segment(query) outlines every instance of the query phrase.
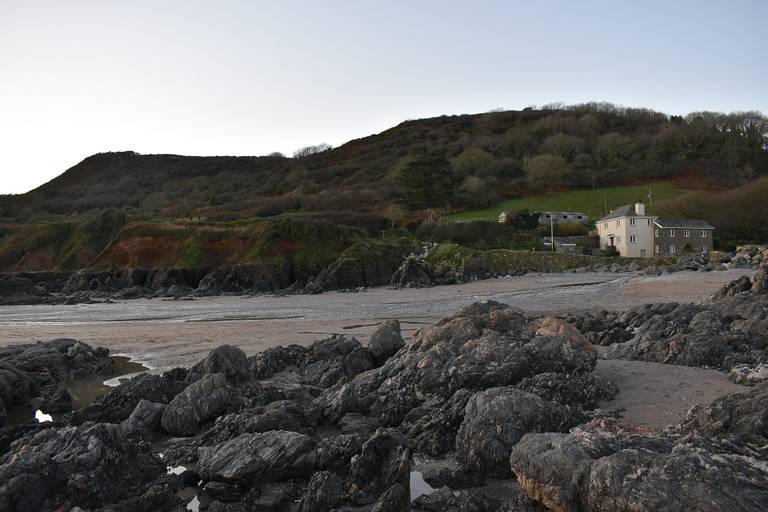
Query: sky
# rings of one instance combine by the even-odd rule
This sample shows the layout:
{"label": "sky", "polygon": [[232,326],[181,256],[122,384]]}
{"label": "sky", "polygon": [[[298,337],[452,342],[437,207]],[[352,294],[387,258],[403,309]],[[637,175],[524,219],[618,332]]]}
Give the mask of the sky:
{"label": "sky", "polygon": [[280,151],[290,156],[298,147],[325,142],[337,146],[349,140],[377,133],[406,120],[445,114],[479,113],[498,108],[515,109],[555,102],[605,101],[677,114],[703,110],[724,111],[758,110],[768,114],[768,0],[694,1],[439,1],[435,0],[339,1],[232,1],[160,0],[36,1],[0,0],[0,193],[21,193],[43,184],[91,154],[108,151],[202,155],[257,155]]}

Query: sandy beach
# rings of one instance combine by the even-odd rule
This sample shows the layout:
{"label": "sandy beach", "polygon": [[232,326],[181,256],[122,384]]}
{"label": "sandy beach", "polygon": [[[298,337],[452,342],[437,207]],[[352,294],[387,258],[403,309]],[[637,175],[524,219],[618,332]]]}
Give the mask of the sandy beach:
{"label": "sandy beach", "polygon": [[89,304],[65,306],[0,306],[0,346],[66,337],[108,347],[114,354],[125,354],[155,369],[192,364],[216,346],[226,343],[239,346],[249,355],[275,345],[295,343],[303,344],[335,334],[354,336],[364,342],[378,323],[394,317],[401,321],[404,336],[408,337],[417,329],[452,314],[465,305],[479,300],[496,300],[535,313],[601,309],[623,309],[649,302],[695,302],[708,296],[724,284],[742,275],[752,274],[748,269],[708,273],[684,272],[656,277],[606,273],[530,274],[518,277],[485,280],[456,285],[429,288],[397,290],[378,288],[358,293],[327,293],[320,295],[237,297],[214,297],[189,300],[140,299],[106,304]]}

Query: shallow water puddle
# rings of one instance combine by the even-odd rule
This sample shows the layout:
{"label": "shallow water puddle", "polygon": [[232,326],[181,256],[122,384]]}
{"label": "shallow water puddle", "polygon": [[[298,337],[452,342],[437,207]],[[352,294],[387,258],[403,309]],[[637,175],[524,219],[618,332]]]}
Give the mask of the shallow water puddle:
{"label": "shallow water puddle", "polygon": [[430,486],[424,479],[422,473],[418,471],[412,471],[410,474],[410,483],[411,501],[413,501],[419,497],[424,495],[430,494],[436,490]]}
{"label": "shallow water puddle", "polygon": [[[114,387],[118,386],[131,378],[141,374],[148,370],[143,364],[131,361],[129,357],[117,356],[112,356],[113,368],[111,376],[105,380],[106,376],[102,375],[94,375],[71,381],[64,381],[64,385],[72,398],[73,410],[81,409],[93,403],[98,398],[109,393]],[[42,396],[31,399],[29,404],[17,407],[8,412],[5,422],[6,426],[16,426],[34,420],[40,423],[54,421],[55,416],[45,413],[41,408]]]}

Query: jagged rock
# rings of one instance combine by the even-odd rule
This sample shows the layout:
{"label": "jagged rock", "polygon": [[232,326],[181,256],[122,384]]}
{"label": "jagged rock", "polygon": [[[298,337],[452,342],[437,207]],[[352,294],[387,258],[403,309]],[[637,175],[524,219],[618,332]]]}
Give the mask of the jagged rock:
{"label": "jagged rock", "polygon": [[416,288],[432,286],[433,281],[426,263],[415,256],[408,256],[392,275],[390,281],[390,286],[396,288]]}
{"label": "jagged rock", "polygon": [[167,404],[178,394],[184,390],[187,371],[181,368],[177,368],[161,375],[147,373],[136,376],[112,390],[109,394],[99,398],[95,403],[87,407],[72,412],[69,421],[73,424],[81,424],[87,421],[117,423],[127,419],[141,400]]}
{"label": "jagged rock", "polygon": [[267,483],[305,475],[314,471],[315,463],[312,453],[315,443],[312,439],[305,435],[287,431],[275,430],[264,433],[243,434],[214,447],[200,447],[199,452],[199,461],[198,468],[202,478],[222,481],[237,482],[245,480],[251,483]]}
{"label": "jagged rock", "polygon": [[754,277],[754,283],[752,289],[755,294],[768,294],[768,260],[764,260],[760,265],[757,272]]}
{"label": "jagged rock", "polygon": [[474,395],[467,403],[464,418],[456,437],[457,458],[463,463],[482,468],[487,475],[501,478],[510,477],[508,461],[511,450],[524,434],[531,432],[541,432],[564,431],[582,419],[581,415],[555,403],[544,400],[537,396],[511,387],[487,389]]}
{"label": "jagged rock", "polygon": [[462,511],[485,512],[494,512],[498,510],[501,505],[499,501],[488,496],[481,492],[463,490],[459,491],[454,491],[446,486],[431,493],[420,496],[411,504],[412,510],[416,511],[437,512],[457,512]]}
{"label": "jagged rock", "polygon": [[17,405],[21,405],[29,402],[29,400],[39,394],[39,387],[35,381],[25,372],[21,370],[11,363],[0,360],[0,426],[4,425],[3,424],[6,411]]}
{"label": "jagged rock", "polygon": [[330,470],[340,475],[348,473],[352,457],[361,453],[363,443],[367,440],[368,436],[357,434],[341,434],[330,437],[327,437],[319,440],[315,451],[316,460],[318,469],[323,470]]}
{"label": "jagged rock", "polygon": [[349,339],[338,334],[329,338],[316,341],[307,347],[292,345],[288,347],[276,347],[255,355],[249,359],[249,368],[256,379],[267,379],[292,368],[298,373],[302,384],[326,388],[348,380],[358,374],[371,368],[373,364],[371,353],[354,338]]}
{"label": "jagged rock", "polygon": [[733,445],[745,447],[752,446],[768,446],[768,383],[763,383],[752,388],[747,393],[735,393],[726,395],[717,399],[710,404],[704,404],[693,407],[688,413],[687,417],[679,426],[680,432],[696,434],[709,438],[717,438],[727,440]]}
{"label": "jagged rock", "polygon": [[637,510],[642,512],[660,510],[761,510],[768,499],[768,470],[764,463],[752,458],[720,451],[721,447],[702,438],[684,438],[677,440],[656,436],[652,432],[628,431],[610,425],[606,427],[594,423],[566,434],[546,433],[525,435],[511,452],[510,464],[522,488],[530,498],[542,503],[550,510],[577,511]]}
{"label": "jagged rock", "polygon": [[409,492],[407,488],[401,484],[397,483],[385,491],[377,501],[371,510],[371,512],[409,512]]}
{"label": "jagged rock", "polygon": [[407,447],[407,440],[397,430],[381,428],[363,444],[360,454],[354,456],[351,460],[349,474],[347,481],[348,492],[355,500],[365,496],[378,496],[395,484],[401,484],[407,491],[410,480],[410,451]]}
{"label": "jagged rock", "polygon": [[396,318],[385,322],[378,327],[371,335],[368,344],[368,348],[373,356],[373,364],[380,367],[389,357],[393,355],[405,345],[401,334],[399,321]]}
{"label": "jagged rock", "polygon": [[194,379],[204,374],[208,374],[221,373],[229,380],[233,382],[241,382],[249,380],[251,377],[248,366],[248,362],[245,353],[239,348],[226,344],[218,347],[211,351],[205,359],[190,369],[190,379]]}
{"label": "jagged rock", "polygon": [[228,384],[223,374],[206,374],[200,379],[189,385],[170,402],[163,412],[161,423],[164,430],[170,433],[178,435],[190,435],[196,432],[200,424],[212,419],[229,407],[238,404],[241,398],[237,390]]}
{"label": "jagged rock", "polygon": [[565,405],[579,405],[585,409],[591,409],[597,407],[598,402],[612,400],[618,395],[618,389],[609,381],[601,379],[592,373],[574,373],[564,374],[553,372],[545,372],[526,378],[514,386],[518,389],[532,393],[546,400],[550,400]]}
{"label": "jagged rock", "polygon": [[742,384],[752,386],[763,382],[768,381],[768,365],[762,363],[752,367],[745,365],[739,365],[735,366],[729,371],[728,376],[729,379],[738,384]]}
{"label": "jagged rock", "polygon": [[122,433],[128,436],[144,433],[153,432],[159,428],[162,416],[167,405],[141,399],[138,403],[129,417],[121,423]]}
{"label": "jagged rock", "polygon": [[373,434],[380,426],[378,422],[375,419],[355,413],[347,413],[339,420],[338,425],[343,434]]}
{"label": "jagged rock", "polygon": [[143,493],[145,484],[164,472],[164,466],[148,452],[146,446],[140,446],[122,436],[118,425],[96,424],[77,427],[49,428],[32,433],[14,442],[7,453],[0,457],[0,510],[11,512],[26,512],[32,510],[68,510],[76,505],[93,510]]}
{"label": "jagged rock", "polygon": [[412,442],[417,452],[436,457],[444,455],[455,450],[455,444],[456,434],[463,420],[466,404],[474,393],[462,388],[447,400],[440,397],[435,397],[421,405],[412,409],[404,418],[400,428]]}
{"label": "jagged rock", "polygon": [[59,383],[50,393],[45,396],[40,406],[41,410],[49,414],[59,414],[71,411],[73,406],[72,401],[72,397],[68,390],[62,383]]}
{"label": "jagged rock", "polygon": [[216,500],[223,502],[233,502],[241,498],[241,493],[239,487],[235,485],[217,481],[210,481],[203,486],[202,491],[205,494]]}
{"label": "jagged rock", "polygon": [[[499,303],[488,302],[471,305],[431,327],[416,331],[411,342],[377,370],[360,374],[347,385],[331,388],[315,399],[327,418],[337,421],[344,413],[355,412],[376,418],[384,426],[395,426],[401,424],[407,416],[436,397],[443,400],[455,395],[462,389],[477,390],[516,384],[526,377],[544,372],[581,373],[593,371],[596,361],[596,353],[582,345],[572,343],[562,336],[535,336],[535,330],[520,310]],[[427,423],[413,416],[409,423]],[[434,402],[432,409],[441,407]],[[444,449],[435,445],[435,451]]]}
{"label": "jagged rock", "polygon": [[306,493],[299,503],[293,508],[293,512],[322,512],[329,511],[333,509],[342,502],[344,495],[343,481],[333,473],[329,471],[322,471],[314,474],[309,482]]}

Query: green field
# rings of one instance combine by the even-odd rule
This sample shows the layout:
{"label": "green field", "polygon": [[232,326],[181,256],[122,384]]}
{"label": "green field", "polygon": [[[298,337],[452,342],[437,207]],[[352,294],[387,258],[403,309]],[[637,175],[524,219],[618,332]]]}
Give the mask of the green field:
{"label": "green field", "polygon": [[561,193],[540,195],[504,201],[490,208],[463,212],[447,216],[447,220],[498,220],[498,216],[501,211],[517,211],[527,209],[531,211],[576,211],[585,213],[592,219],[600,218],[609,211],[617,207],[641,200],[648,205],[648,190],[650,186],[652,202],[648,210],[652,213],[654,204],[674,198],[689,191],[667,183],[656,183],[651,185],[644,185],[604,188],[593,190],[577,190]]}

